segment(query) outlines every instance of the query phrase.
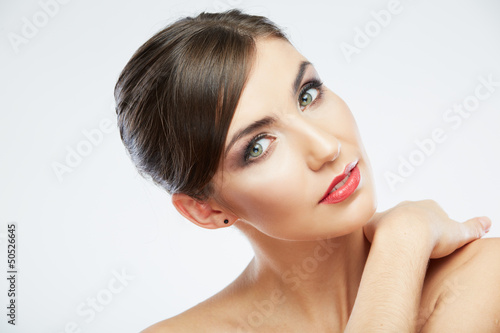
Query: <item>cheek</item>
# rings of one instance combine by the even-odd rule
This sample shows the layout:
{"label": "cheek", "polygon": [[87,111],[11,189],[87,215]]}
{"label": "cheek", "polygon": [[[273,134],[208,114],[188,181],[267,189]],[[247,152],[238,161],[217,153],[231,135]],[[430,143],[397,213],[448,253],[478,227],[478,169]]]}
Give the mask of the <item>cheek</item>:
{"label": "cheek", "polygon": [[286,220],[288,216],[296,214],[304,203],[303,196],[307,189],[306,173],[302,164],[297,160],[293,160],[293,156],[287,153],[282,153],[272,157],[260,164],[250,166],[248,172],[238,175],[237,179],[232,179],[230,187],[224,192],[227,201],[239,217],[251,223],[261,230],[277,227],[280,221]]}

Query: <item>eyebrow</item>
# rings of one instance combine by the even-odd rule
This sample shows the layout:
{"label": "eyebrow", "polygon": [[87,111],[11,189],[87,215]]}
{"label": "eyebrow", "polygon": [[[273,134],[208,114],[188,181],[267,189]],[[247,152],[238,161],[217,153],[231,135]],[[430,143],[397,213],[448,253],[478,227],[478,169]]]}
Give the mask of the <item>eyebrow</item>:
{"label": "eyebrow", "polygon": [[[267,116],[263,118],[252,123],[243,129],[237,132],[232,138],[230,142],[225,150],[226,155],[232,147],[238,140],[252,132],[256,131],[261,128],[271,126],[277,122],[277,118],[272,116]],[[294,96],[297,95],[300,84],[304,76],[307,66],[312,64],[307,61],[302,61],[299,66],[299,69],[296,76],[293,84],[293,88]]]}
{"label": "eyebrow", "polygon": [[267,116],[263,118],[254,122],[245,128],[241,130],[235,135],[233,137],[231,141],[227,147],[225,151],[226,155],[234,144],[235,143],[241,138],[261,128],[273,125],[277,122],[277,118],[271,116]]}
{"label": "eyebrow", "polygon": [[305,73],[306,68],[308,65],[312,65],[310,62],[306,61],[302,61],[299,67],[299,70],[296,76],[293,86],[294,96],[298,93],[298,90],[301,82]]}

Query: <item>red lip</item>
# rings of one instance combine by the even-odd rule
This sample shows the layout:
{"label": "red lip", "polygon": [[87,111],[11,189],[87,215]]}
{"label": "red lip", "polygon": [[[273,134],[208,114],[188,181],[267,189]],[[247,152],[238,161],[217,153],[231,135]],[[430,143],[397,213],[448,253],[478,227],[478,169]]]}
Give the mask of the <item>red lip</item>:
{"label": "red lip", "polygon": [[[320,203],[336,203],[342,201],[348,197],[357,187],[359,185],[360,177],[359,169],[357,167],[358,160],[357,160],[345,166],[343,174],[336,176],[333,180],[325,193],[319,202]],[[350,171],[351,175],[347,181],[342,187],[331,193],[330,192],[333,188],[347,176]]]}

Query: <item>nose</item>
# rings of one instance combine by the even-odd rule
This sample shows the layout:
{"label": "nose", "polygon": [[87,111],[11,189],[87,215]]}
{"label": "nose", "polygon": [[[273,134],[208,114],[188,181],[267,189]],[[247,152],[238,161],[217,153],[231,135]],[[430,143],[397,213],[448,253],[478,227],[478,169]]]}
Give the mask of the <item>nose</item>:
{"label": "nose", "polygon": [[305,153],[304,157],[309,168],[314,171],[318,171],[324,164],[335,160],[339,156],[341,148],[341,144],[335,135],[332,134],[332,130],[328,130],[328,126],[324,124],[317,124],[312,121],[303,118],[295,124],[297,138],[296,142],[301,146],[301,151]]}

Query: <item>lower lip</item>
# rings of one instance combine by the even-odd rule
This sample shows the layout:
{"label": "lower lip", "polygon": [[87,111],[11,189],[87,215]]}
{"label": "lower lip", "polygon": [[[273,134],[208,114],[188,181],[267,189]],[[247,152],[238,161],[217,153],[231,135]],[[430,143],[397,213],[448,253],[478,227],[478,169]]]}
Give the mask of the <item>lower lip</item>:
{"label": "lower lip", "polygon": [[357,188],[360,182],[361,177],[360,172],[357,165],[352,169],[349,177],[345,184],[337,190],[331,193],[326,197],[319,202],[321,203],[332,204],[341,202],[348,198]]}

